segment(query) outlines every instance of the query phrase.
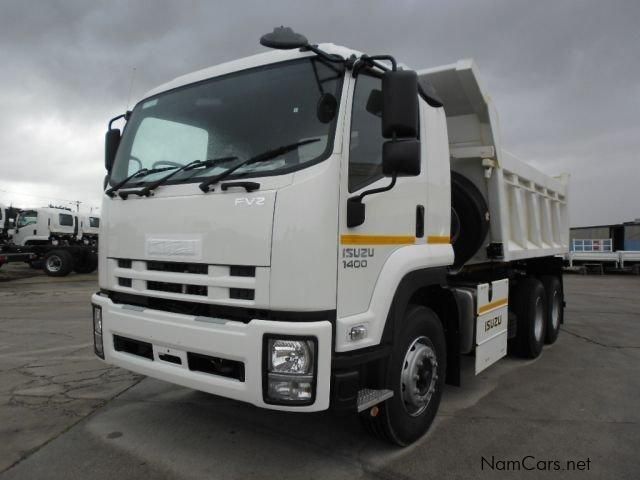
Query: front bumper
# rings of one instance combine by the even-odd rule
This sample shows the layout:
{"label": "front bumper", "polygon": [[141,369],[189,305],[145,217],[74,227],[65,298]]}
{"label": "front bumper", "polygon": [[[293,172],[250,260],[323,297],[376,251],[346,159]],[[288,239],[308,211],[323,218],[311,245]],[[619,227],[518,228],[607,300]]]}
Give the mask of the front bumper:
{"label": "front bumper", "polygon": [[[247,323],[191,316],[113,303],[109,298],[94,293],[92,303],[102,308],[102,331],[105,362],[151,377],[220,396],[250,403],[259,407],[280,410],[306,412],[326,410],[330,403],[332,324],[328,320],[308,322],[253,320]],[[265,335],[273,335],[313,337],[317,339],[317,370],[315,401],[307,406],[265,404],[263,397],[263,339]],[[179,364],[164,361],[160,357],[165,352],[170,352],[172,356],[186,359],[187,353],[203,355],[244,363],[244,381],[213,374],[190,370],[186,360]],[[114,346],[114,335],[148,343],[153,346],[152,359],[117,350]]]}

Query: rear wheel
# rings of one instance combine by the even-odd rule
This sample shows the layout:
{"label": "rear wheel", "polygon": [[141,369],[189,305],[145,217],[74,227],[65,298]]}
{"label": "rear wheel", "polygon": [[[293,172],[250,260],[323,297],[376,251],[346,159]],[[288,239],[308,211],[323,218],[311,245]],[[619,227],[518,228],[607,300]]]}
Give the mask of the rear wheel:
{"label": "rear wheel", "polygon": [[564,301],[562,289],[560,281],[557,276],[544,276],[541,278],[546,294],[548,303],[547,308],[547,317],[545,343],[552,344],[556,341],[559,334],[560,326],[563,320],[564,308]]}
{"label": "rear wheel", "polygon": [[76,261],[74,266],[74,270],[76,273],[83,274],[91,273],[95,271],[98,265],[98,256],[94,253],[90,253],[83,257],[81,261]]}
{"label": "rear wheel", "polygon": [[361,417],[367,429],[376,435],[392,443],[402,446],[410,444],[427,432],[437,412],[441,398],[446,372],[446,346],[445,337],[441,322],[433,311],[423,306],[410,306],[403,323],[403,331],[399,342],[394,348],[388,365],[385,388],[393,390],[394,395],[383,404],[377,416],[373,417],[368,410],[364,412]]}
{"label": "rear wheel", "polygon": [[36,260],[31,260],[27,263],[29,263],[30,268],[38,270],[43,268],[43,260],[41,259],[34,259]]}
{"label": "rear wheel", "polygon": [[536,278],[527,276],[517,283],[514,298],[514,308],[517,319],[517,333],[512,342],[512,347],[516,354],[525,358],[536,358],[541,354],[544,343],[547,319],[547,299],[545,290],[541,281]]}
{"label": "rear wheel", "polygon": [[60,277],[68,275],[72,270],[74,265],[73,258],[70,253],[64,250],[52,250],[44,257],[44,270],[47,275],[55,277]]}

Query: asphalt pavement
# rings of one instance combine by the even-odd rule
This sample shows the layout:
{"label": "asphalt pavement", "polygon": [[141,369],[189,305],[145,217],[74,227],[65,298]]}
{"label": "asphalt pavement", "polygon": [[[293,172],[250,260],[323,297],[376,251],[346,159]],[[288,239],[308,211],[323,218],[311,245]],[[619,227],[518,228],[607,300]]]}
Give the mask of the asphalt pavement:
{"label": "asphalt pavement", "polygon": [[330,413],[298,414],[269,411],[139,376],[101,363],[92,353],[90,294],[97,289],[95,275],[74,275],[58,280],[41,275],[0,283],[0,479],[141,479],[280,479],[571,478],[640,478],[640,374],[640,276],[565,276],[567,316],[557,343],[546,347],[541,357],[531,362],[508,357],[475,378],[472,357],[464,357],[463,387],[447,387],[439,413],[429,433],[413,446],[401,450],[366,435],[355,416],[340,417]]}

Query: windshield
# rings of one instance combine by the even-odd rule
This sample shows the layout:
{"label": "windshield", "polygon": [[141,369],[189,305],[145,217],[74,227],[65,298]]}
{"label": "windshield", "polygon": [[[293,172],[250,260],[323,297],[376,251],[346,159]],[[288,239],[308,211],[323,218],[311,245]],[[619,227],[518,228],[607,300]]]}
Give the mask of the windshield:
{"label": "windshield", "polygon": [[90,217],[89,219],[89,223],[91,228],[99,228],[100,220],[99,218],[95,217]]}
{"label": "windshield", "polygon": [[[237,158],[206,168],[198,168],[178,173],[168,183],[194,182],[219,173],[246,159],[274,148],[310,139],[320,139],[269,161],[244,166],[235,171],[229,178],[280,174],[306,167],[327,158],[331,153],[344,72],[342,65],[330,64],[314,57],[255,68],[187,86],[144,100],[136,106],[126,127],[109,182],[114,185],[141,168],[179,167],[193,161],[227,157]],[[163,172],[145,176],[130,183],[153,182],[167,173]]]}
{"label": "windshield", "polygon": [[37,211],[25,211],[20,214],[17,225],[18,228],[24,227],[28,225],[35,224],[37,221]]}

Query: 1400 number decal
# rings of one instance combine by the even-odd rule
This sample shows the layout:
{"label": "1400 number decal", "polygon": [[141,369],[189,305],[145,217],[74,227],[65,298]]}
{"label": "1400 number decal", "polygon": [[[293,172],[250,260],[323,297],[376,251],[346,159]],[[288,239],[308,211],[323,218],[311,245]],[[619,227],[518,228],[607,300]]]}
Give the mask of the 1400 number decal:
{"label": "1400 number decal", "polygon": [[342,263],[344,269],[352,269],[367,268],[367,258],[371,258],[375,256],[375,248],[342,248]]}

